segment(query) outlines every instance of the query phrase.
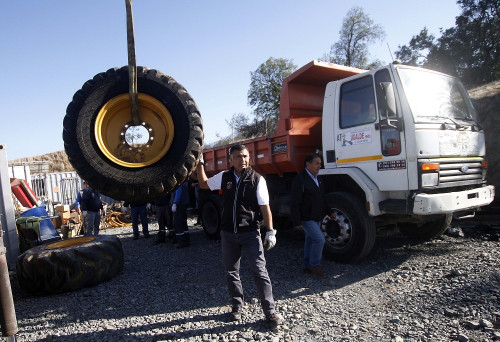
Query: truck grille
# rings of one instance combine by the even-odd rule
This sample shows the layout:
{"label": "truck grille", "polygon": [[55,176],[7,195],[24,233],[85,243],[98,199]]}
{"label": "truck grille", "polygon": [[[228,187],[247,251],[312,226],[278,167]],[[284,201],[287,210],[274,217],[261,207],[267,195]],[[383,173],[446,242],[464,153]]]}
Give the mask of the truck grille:
{"label": "truck grille", "polygon": [[483,184],[483,165],[482,167],[483,158],[478,157],[476,158],[441,158],[424,160],[418,160],[422,162],[439,163],[439,183],[438,187],[449,187],[464,186],[478,184]]}

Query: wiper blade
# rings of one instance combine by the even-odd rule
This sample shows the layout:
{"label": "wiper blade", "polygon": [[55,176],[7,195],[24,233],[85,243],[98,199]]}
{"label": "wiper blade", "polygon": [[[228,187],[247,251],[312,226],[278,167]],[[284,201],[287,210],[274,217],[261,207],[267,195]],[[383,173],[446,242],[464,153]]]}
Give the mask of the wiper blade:
{"label": "wiper blade", "polygon": [[[474,119],[470,117],[466,117],[466,118],[461,119],[465,121],[470,121],[474,123],[475,123],[476,127],[477,125],[478,131],[482,131],[483,129],[479,122]],[[475,126],[473,125],[472,125],[473,127]]]}
{"label": "wiper blade", "polygon": [[[459,123],[453,119],[449,117],[445,116],[441,116],[435,115],[437,116],[432,116],[427,118],[434,119],[443,119],[451,121],[454,125],[455,124],[457,130],[461,130],[465,129],[465,126]],[[446,129],[447,128],[445,123],[442,124],[442,129]]]}

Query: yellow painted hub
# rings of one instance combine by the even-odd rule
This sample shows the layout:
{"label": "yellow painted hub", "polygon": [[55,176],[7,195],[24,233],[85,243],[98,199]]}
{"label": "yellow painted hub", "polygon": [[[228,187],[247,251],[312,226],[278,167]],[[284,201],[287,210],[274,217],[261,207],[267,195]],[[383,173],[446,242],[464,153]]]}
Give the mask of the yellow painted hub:
{"label": "yellow painted hub", "polygon": [[95,237],[76,237],[78,238],[74,238],[57,242],[49,244],[44,247],[45,250],[51,250],[61,248],[69,247],[83,244],[95,240]]}
{"label": "yellow painted hub", "polygon": [[168,152],[174,137],[174,124],[170,113],[160,101],[146,94],[138,93],[138,100],[139,114],[141,122],[138,126],[133,126],[131,122],[131,114],[129,94],[123,94],[113,98],[104,105],[99,112],[96,119],[94,129],[97,144],[102,153],[111,161],[121,166],[132,168],[145,167],[158,161]]}

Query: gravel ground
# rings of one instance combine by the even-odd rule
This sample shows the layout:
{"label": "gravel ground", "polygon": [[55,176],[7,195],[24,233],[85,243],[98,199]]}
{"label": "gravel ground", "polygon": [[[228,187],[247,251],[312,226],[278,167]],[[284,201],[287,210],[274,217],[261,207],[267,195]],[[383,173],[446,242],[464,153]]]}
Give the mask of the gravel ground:
{"label": "gravel ground", "polygon": [[396,232],[383,232],[378,238],[373,252],[360,263],[348,265],[324,260],[325,278],[319,280],[302,273],[300,265],[303,237],[300,231],[277,232],[278,245],[266,254],[278,309],[286,323],[277,330],[270,331],[264,322],[252,277],[244,260],[241,272],[247,303],[243,320],[239,322],[228,322],[229,300],[224,281],[219,242],[207,239],[201,228],[190,219],[192,247],[179,250],[174,249],[171,242],[159,245],[152,245],[158,226],[151,222],[152,238],[133,241],[131,228],[107,229],[102,233],[117,235],[121,240],[125,254],[124,270],[116,277],[94,287],[58,295],[35,297],[22,293],[13,276],[12,287],[19,329],[17,341],[161,341],[165,340],[196,341],[485,341],[500,340],[500,249],[498,220],[492,225],[479,225],[474,221],[461,225],[455,236],[446,235],[442,239],[426,242],[408,239]]}

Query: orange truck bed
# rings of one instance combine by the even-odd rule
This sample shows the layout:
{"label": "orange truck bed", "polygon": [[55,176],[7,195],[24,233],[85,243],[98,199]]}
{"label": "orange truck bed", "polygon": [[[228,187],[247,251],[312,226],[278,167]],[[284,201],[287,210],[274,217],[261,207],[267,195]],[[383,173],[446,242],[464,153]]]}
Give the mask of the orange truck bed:
{"label": "orange truck bed", "polygon": [[[277,174],[281,176],[285,173],[298,173],[303,167],[305,156],[322,148],[322,134],[321,121],[325,88],[327,83],[333,81],[345,78],[366,71],[325,62],[313,61],[305,65],[283,80],[280,98],[280,116],[275,133],[267,137],[261,137],[238,142],[248,147],[252,166],[260,175]],[[203,150],[203,156],[207,175],[211,176],[230,167],[228,152],[232,144]]]}

